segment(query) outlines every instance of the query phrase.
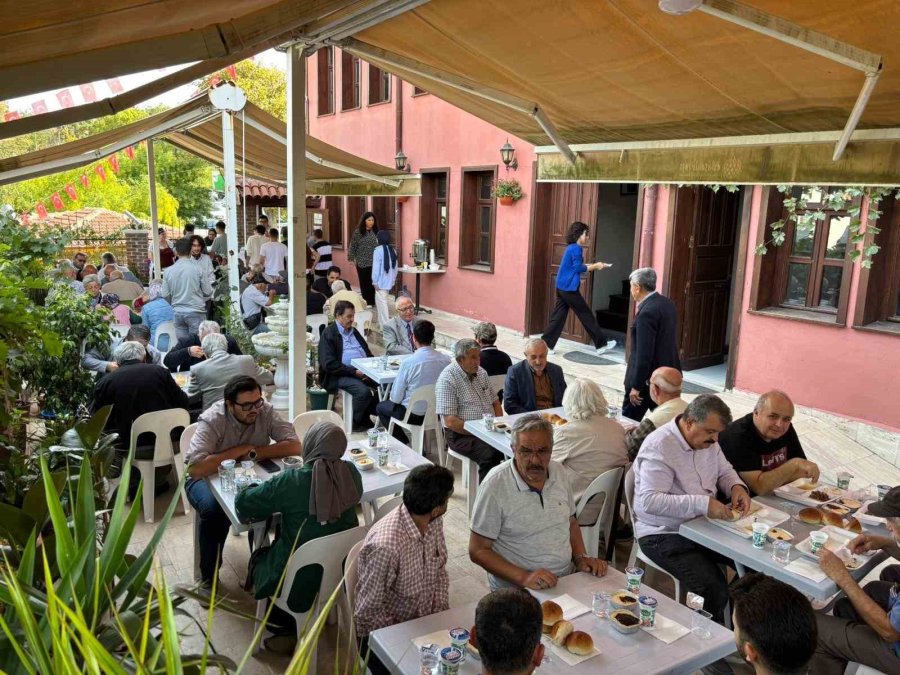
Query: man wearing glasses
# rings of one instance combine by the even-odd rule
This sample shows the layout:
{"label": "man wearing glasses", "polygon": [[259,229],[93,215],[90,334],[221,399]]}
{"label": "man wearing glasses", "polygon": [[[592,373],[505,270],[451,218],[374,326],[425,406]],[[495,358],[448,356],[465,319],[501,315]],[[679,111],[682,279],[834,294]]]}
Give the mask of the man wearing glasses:
{"label": "man wearing glasses", "polygon": [[605,561],[587,556],[580,529],[574,516],[576,503],[566,475],[561,465],[551,459],[553,440],[552,426],[536,413],[520,417],[512,427],[511,442],[514,457],[493,468],[480,485],[473,510],[469,547],[470,560],[487,570],[491,590],[513,586],[540,590],[555,587],[559,577],[578,571],[600,576],[606,573],[607,565]]}
{"label": "man wearing glasses", "polygon": [[185,459],[189,476],[185,488],[188,499],[200,519],[199,530],[200,564],[203,585],[209,588],[221,558],[223,548],[230,526],[230,521],[213,495],[206,477],[217,473],[219,465],[225,460],[261,460],[301,454],[301,444],[291,424],[278,416],[271,404],[265,401],[258,383],[253,377],[239,376],[228,382],[224,391],[224,400],[214,404],[200,416]]}
{"label": "man wearing glasses", "polygon": [[72,260],[76,273],[75,277],[77,281],[82,281],[83,274],[85,266],[87,262],[87,256],[83,253],[76,253]]}

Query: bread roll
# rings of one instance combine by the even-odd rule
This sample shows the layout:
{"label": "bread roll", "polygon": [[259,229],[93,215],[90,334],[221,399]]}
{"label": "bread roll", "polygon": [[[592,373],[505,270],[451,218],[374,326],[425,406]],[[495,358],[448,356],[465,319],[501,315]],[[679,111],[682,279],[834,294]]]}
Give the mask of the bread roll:
{"label": "bread roll", "polygon": [[581,656],[586,656],[591,654],[594,647],[592,637],[588,634],[582,631],[574,631],[566,638],[565,647],[571,653]]}
{"label": "bread roll", "polygon": [[552,626],[557,622],[563,618],[563,613],[561,607],[555,602],[549,600],[542,603],[543,619],[543,633],[549,633]]}
{"label": "bread roll", "polygon": [[827,512],[822,513],[822,522],[826,525],[828,525],[840,528],[843,527],[843,517],[835,513],[826,511]]}
{"label": "bread roll", "polygon": [[845,529],[858,534],[861,534],[863,530],[859,521],[854,517],[850,517],[846,523]]}
{"label": "bread roll", "polygon": [[558,620],[552,627],[550,633],[551,641],[556,645],[561,647],[565,646],[566,638],[574,631],[574,627],[572,623],[566,620]]}
{"label": "bread roll", "polygon": [[800,510],[798,516],[802,522],[809,524],[822,524],[823,513],[817,508],[808,507]]}

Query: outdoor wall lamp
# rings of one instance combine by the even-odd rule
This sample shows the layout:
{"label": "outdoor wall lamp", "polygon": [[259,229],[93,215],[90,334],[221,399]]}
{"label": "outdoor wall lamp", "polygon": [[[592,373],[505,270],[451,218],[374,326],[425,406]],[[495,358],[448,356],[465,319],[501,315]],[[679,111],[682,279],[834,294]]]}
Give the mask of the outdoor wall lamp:
{"label": "outdoor wall lamp", "polygon": [[515,148],[511,145],[508,140],[506,142],[500,149],[501,158],[506,168],[516,170],[518,167],[518,163],[515,157]]}
{"label": "outdoor wall lamp", "polygon": [[400,149],[395,156],[395,166],[398,171],[404,172],[408,172],[411,170],[407,160],[408,160],[407,156]]}

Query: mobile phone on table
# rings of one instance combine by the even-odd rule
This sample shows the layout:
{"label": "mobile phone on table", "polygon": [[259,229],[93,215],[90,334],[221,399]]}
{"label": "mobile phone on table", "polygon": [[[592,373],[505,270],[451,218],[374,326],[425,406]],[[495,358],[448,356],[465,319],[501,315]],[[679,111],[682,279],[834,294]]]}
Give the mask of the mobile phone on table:
{"label": "mobile phone on table", "polygon": [[264,459],[257,461],[258,465],[265,469],[269,473],[275,473],[280,471],[281,467],[277,463],[270,459]]}

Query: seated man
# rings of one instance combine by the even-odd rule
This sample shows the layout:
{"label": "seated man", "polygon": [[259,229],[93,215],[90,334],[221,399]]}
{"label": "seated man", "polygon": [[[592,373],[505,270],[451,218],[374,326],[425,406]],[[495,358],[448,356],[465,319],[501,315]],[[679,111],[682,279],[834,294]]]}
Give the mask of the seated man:
{"label": "seated man", "polygon": [[[418,388],[435,384],[441,373],[450,363],[450,358],[432,348],[435,330],[434,324],[426,320],[416,323],[413,335],[413,343],[416,347],[416,352],[409,358],[403,361],[391,388],[389,400],[378,403],[376,410],[382,425],[386,430],[389,426],[391,418],[403,419],[406,414],[410,399]],[[412,411],[409,422],[416,425],[423,423],[425,410]],[[399,427],[395,429],[394,436],[403,442],[408,441]]]}
{"label": "seated man", "polygon": [[317,277],[312,285],[313,289],[323,294],[329,299],[333,294],[332,285],[339,280],[343,282],[345,290],[351,290],[351,286],[349,282],[341,279],[341,268],[337,266],[333,265],[328,269],[326,277]]}
{"label": "seated man", "polygon": [[566,384],[562,369],[559,365],[547,362],[548,347],[541,337],[527,340],[524,352],[526,359],[509,368],[505,378],[503,405],[506,413],[511,415],[548,409],[561,406]]}
{"label": "seated man", "polygon": [[143,286],[139,283],[125,280],[122,272],[110,264],[107,268],[111,268],[107,277],[108,280],[102,285],[101,290],[103,294],[113,293],[119,296],[120,301],[129,302],[134,300],[142,295],[144,291]]}
{"label": "seated man", "polygon": [[[730,564],[729,560],[678,534],[680,524],[699,516],[731,520],[735,509],[744,517],[750,512],[750,498],[748,490],[724,456],[717,442],[719,435],[731,420],[730,409],[716,395],[704,394],[694,399],[683,413],[648,436],[634,463],[634,529],[642,551],[656,564],[681,581],[689,590],[705,597],[705,607],[717,623],[724,623],[724,609],[728,601],[728,584],[719,564]],[[716,500],[717,490],[731,499],[728,506]]]}
{"label": "seated man", "polygon": [[395,306],[398,316],[391,318],[382,328],[385,353],[391,355],[412,354],[415,350],[413,339],[413,331],[416,321],[413,301],[405,296],[401,296],[396,299]]}
{"label": "seated man", "polygon": [[366,303],[360,294],[354,291],[343,288],[343,280],[335,281],[332,287],[332,294],[325,304],[325,311],[331,319],[334,316],[336,304],[342,301],[348,302],[353,305],[356,311],[362,311],[366,309]]}
{"label": "seated man", "polygon": [[[102,296],[101,287],[98,276],[95,274],[86,274],[83,278],[83,284],[85,293],[90,296],[91,300],[90,306],[93,310],[100,302]],[[93,267],[89,265],[85,265],[86,268]]]}
{"label": "seated man", "polygon": [[574,517],[576,504],[568,478],[561,465],[551,459],[553,444],[553,426],[535,413],[519,418],[512,427],[511,442],[513,456],[491,471],[479,487],[472,513],[469,546],[469,558],[487,571],[491,590],[507,586],[544,590],[556,586],[559,576],[567,575],[577,570],[600,576],[606,574],[607,562],[587,556],[580,528]]}
{"label": "seated man", "polygon": [[146,350],[145,362],[157,365],[162,365],[162,356],[156,348],[149,344],[150,336],[150,330],[145,324],[132,325],[123,339],[114,335],[108,350],[94,349],[87,350],[82,358],[82,366],[86,369],[101,375],[116,370],[119,366],[112,357],[116,349],[122,342],[129,341],[139,342]]}
{"label": "seated man", "polygon": [[464,425],[467,420],[482,420],[484,414],[502,415],[502,409],[486,373],[479,365],[479,348],[475,340],[458,340],[454,347],[455,362],[446,367],[439,377],[436,386],[436,412],[441,418],[447,444],[453,450],[475,461],[478,466],[479,478],[482,482],[491,469],[503,461],[503,454],[465,430]]}
{"label": "seated man", "polygon": [[477,641],[482,667],[482,675],[530,675],[543,661],[545,648],[541,641],[543,626],[543,612],[539,603],[531,594],[519,589],[500,589],[482,597],[476,608],[474,632],[471,637]]}
{"label": "seated man", "polygon": [[207,589],[211,586],[230,527],[230,521],[215,498],[205,477],[217,473],[219,465],[225,460],[260,460],[301,454],[301,445],[291,423],[283,420],[263,397],[260,386],[254,378],[242,376],[233,379],[225,387],[224,400],[215,404],[201,415],[185,458],[188,475],[185,490],[190,503],[199,518],[200,567],[202,582]]}
{"label": "seated man", "polygon": [[683,379],[680,371],[670,367],[659,367],[652,373],[650,380],[649,391],[650,397],[657,407],[646,412],[639,425],[630,429],[626,433],[625,439],[629,460],[633,462],[645,438],[654,431],[684,412],[688,403],[681,398],[681,391]]}
{"label": "seated man", "polygon": [[[166,355],[163,361],[164,365],[173,372],[190,370],[193,366],[208,358],[202,349],[201,344],[204,337],[212,333],[221,333],[221,326],[215,321],[207,320],[200,323],[197,335],[192,335],[185,339],[178,342]],[[227,334],[228,354],[242,355],[242,352],[235,339]]]}
{"label": "seated man", "polygon": [[264,317],[263,309],[273,304],[277,291],[269,289],[269,282],[261,275],[256,275],[241,295],[240,301],[244,326],[249,330],[256,332]]}
{"label": "seated man", "polygon": [[262,387],[272,384],[274,380],[271,372],[258,366],[251,355],[233,355],[228,353],[228,344],[225,336],[220,333],[211,332],[203,338],[201,347],[207,358],[190,369],[190,380],[185,392],[191,398],[200,397],[202,401],[201,410],[204,411],[223,398],[225,388],[228,383],[238,376],[252,377]]}
{"label": "seated man", "polygon": [[725,456],[749,487],[752,494],[765,495],[782,486],[799,478],[807,478],[818,482],[819,470],[817,464],[807,461],[796,432],[791,423],[794,413],[793,404],[785,393],[773,390],[760,396],[753,411],[730,424],[720,436],[719,442]]}
{"label": "seated man", "polygon": [[732,584],[730,588],[734,634],[739,654],[753,668],[755,675],[767,675],[777,673],[819,673],[819,670],[806,670],[816,648],[816,616],[808,599],[800,592],[788,584],[756,572],[750,572]]}
{"label": "seated man", "polygon": [[510,356],[496,347],[497,333],[496,326],[489,322],[480,322],[473,328],[475,341],[481,346],[480,359],[480,364],[489,376],[506,375],[508,370],[513,365]]}
{"label": "seated man", "polygon": [[127,266],[118,264],[115,255],[109,251],[102,254],[101,258],[103,269],[101,273],[101,283],[109,282],[109,275],[106,270],[109,265],[113,265],[115,269],[122,272],[124,280],[140,284],[140,280],[131,272]]}
{"label": "seated man", "polygon": [[[454,482],[453,474],[446,468],[429,464],[415,467],[405,478],[403,490],[403,503],[372,526],[365,538],[358,560],[359,573],[354,614],[357,636],[362,642],[360,653],[364,655],[368,652],[368,635],[374,630],[449,609],[449,579],[446,567],[448,554],[444,536],[442,516],[446,513]],[[373,675],[387,674],[391,672],[370,652],[368,666]]]}
{"label": "seated man", "polygon": [[320,373],[320,383],[331,394],[336,394],[338,390],[344,390],[351,394],[353,402],[353,430],[361,430],[369,429],[369,415],[374,414],[377,401],[377,396],[373,390],[374,385],[362,372],[351,366],[352,359],[373,356],[363,336],[354,328],[355,310],[351,303],[344,301],[338,301],[335,307],[335,322],[326,327],[320,338],[318,354]]}
{"label": "seated man", "polygon": [[[820,554],[820,567],[845,595],[834,604],[833,617],[817,612],[818,644],[809,672],[818,675],[841,675],[849,662],[859,663],[884,673],[900,673],[900,593],[897,585],[900,581],[900,565],[893,564],[882,569],[879,581],[871,581],[862,589],[849,573],[841,559],[826,548]],[[896,560],[900,560],[900,487],[893,487],[883,499],[868,505],[867,514],[885,518],[889,537],[866,533],[858,535],[848,546],[852,554],[857,555],[867,551],[883,551]]]}

